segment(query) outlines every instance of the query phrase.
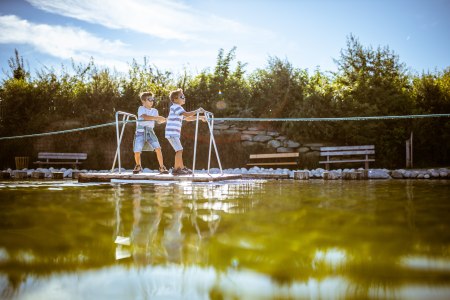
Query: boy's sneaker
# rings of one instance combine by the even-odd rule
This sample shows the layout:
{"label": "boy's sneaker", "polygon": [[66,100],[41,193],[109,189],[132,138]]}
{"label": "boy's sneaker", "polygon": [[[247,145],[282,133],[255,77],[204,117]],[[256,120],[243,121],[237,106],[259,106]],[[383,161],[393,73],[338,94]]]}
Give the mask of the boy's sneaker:
{"label": "boy's sneaker", "polygon": [[187,168],[188,167],[184,167],[181,169],[189,174],[193,174],[193,171]]}
{"label": "boy's sneaker", "polygon": [[189,173],[183,169],[179,168],[175,169],[173,169],[172,174],[173,175],[177,176],[178,175],[189,175]]}
{"label": "boy's sneaker", "polygon": [[133,171],[133,174],[139,174],[142,170],[142,169],[141,165],[136,165]]}
{"label": "boy's sneaker", "polygon": [[159,168],[159,174],[169,174],[169,172],[165,166],[163,166]]}

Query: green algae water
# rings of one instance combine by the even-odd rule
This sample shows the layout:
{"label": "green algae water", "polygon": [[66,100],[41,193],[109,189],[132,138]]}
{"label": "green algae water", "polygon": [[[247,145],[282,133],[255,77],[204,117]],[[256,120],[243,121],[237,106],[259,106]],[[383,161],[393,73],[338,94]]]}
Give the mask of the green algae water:
{"label": "green algae water", "polygon": [[5,299],[450,299],[450,182],[437,180],[329,181],[316,180],[304,181],[239,181],[205,184],[180,183],[170,184],[81,184],[70,181],[0,181],[0,298]]}

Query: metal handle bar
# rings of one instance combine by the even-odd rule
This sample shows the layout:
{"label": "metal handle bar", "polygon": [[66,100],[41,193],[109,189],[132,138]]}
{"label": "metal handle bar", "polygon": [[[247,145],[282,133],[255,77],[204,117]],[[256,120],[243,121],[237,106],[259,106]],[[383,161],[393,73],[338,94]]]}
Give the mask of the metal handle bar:
{"label": "metal handle bar", "polygon": [[[208,175],[211,176],[210,172],[211,154],[211,148],[213,144],[215,150],[216,158],[218,162],[221,174],[223,176],[223,172],[221,163],[214,137],[213,131],[214,119],[214,115],[212,112],[206,111],[202,111],[206,118],[210,134],[209,152],[208,157]],[[192,168],[193,172],[192,176],[194,176],[195,171],[196,157],[197,142],[198,132],[198,127],[200,112],[197,111],[196,118],[196,125],[194,143],[194,147],[193,166]]]}
{"label": "metal handle bar", "polygon": [[[118,161],[119,173],[120,175],[121,171],[121,166],[120,147],[121,143],[124,132],[125,126],[129,120],[131,118],[135,118],[136,122],[136,127],[137,125],[137,121],[138,119],[136,115],[130,113],[119,111],[117,111],[115,115],[116,121],[116,128],[117,144],[117,148],[113,163],[111,170],[113,173],[116,162],[116,160]],[[119,133],[119,115],[123,115],[122,121],[123,123],[122,128],[120,134]]]}

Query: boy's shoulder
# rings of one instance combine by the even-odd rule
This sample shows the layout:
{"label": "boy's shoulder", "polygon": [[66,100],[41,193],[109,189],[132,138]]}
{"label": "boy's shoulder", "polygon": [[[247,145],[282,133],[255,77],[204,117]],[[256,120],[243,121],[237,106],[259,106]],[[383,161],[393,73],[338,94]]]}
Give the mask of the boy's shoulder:
{"label": "boy's shoulder", "polygon": [[176,111],[183,110],[184,112],[184,108],[179,104],[173,103],[170,107],[171,110],[178,110]]}
{"label": "boy's shoulder", "polygon": [[158,114],[158,110],[155,108],[150,108],[150,109],[143,106],[140,106],[138,110],[138,113],[139,115],[144,114],[153,115]]}
{"label": "boy's shoulder", "polygon": [[154,111],[158,111],[157,109],[152,107],[153,108],[147,108],[144,106],[139,106],[138,110]]}

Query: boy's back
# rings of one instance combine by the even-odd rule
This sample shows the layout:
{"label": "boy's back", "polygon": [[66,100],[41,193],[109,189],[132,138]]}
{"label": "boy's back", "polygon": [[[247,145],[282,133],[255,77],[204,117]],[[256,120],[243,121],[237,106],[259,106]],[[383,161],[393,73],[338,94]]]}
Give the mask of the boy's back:
{"label": "boy's back", "polygon": [[183,118],[183,112],[185,112],[184,108],[181,105],[174,103],[170,106],[169,115],[167,119],[167,120],[165,132],[165,136],[166,138],[171,137],[180,137],[181,135],[181,130]]}

